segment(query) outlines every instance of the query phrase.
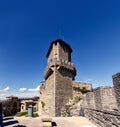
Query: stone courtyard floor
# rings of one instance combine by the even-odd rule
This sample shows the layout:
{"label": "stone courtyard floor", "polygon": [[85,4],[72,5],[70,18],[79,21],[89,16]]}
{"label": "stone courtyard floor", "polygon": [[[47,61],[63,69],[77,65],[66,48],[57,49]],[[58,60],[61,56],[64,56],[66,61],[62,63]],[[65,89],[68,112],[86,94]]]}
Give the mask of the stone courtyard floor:
{"label": "stone courtyard floor", "polygon": [[[87,119],[84,117],[53,117],[52,120],[53,127],[98,127],[96,126]],[[42,125],[41,118],[39,117],[35,118],[25,117],[5,117],[3,122],[4,126],[5,127],[42,127]]]}

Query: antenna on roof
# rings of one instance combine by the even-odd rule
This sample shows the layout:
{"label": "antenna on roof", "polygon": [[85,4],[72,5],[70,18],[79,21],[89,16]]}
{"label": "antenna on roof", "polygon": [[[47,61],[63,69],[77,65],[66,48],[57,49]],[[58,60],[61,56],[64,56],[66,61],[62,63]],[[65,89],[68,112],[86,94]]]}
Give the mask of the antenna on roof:
{"label": "antenna on roof", "polygon": [[64,40],[64,36],[62,34],[61,29],[59,29],[59,38],[60,38]]}

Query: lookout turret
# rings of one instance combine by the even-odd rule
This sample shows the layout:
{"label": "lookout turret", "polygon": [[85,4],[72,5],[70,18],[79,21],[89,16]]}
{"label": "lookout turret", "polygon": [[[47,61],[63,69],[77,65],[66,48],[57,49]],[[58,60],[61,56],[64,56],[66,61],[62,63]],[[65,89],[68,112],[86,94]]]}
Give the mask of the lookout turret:
{"label": "lookout turret", "polygon": [[53,41],[50,46],[46,56],[48,59],[48,65],[44,74],[45,79],[47,79],[48,75],[49,77],[48,73],[51,73],[53,67],[57,66],[57,68],[59,68],[60,71],[60,68],[63,68],[71,72],[68,73],[71,73],[71,78],[74,79],[74,77],[76,74],[76,70],[73,64],[72,62],[71,64],[71,56],[72,50],[71,48],[67,43],[60,39],[56,39],[58,40]]}
{"label": "lookout turret", "polygon": [[62,40],[60,39],[56,39],[58,40],[53,41],[50,46],[46,56],[48,58],[48,62],[49,62],[53,59],[57,59],[58,60],[63,59],[67,61],[70,61],[71,63],[71,54],[72,50],[70,46]]}

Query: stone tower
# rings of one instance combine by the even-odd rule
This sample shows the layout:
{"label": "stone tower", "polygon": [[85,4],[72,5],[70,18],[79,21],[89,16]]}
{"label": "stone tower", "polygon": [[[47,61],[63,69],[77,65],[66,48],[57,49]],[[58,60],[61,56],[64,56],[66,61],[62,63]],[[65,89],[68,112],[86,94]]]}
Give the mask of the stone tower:
{"label": "stone tower", "polygon": [[71,62],[71,56],[72,50],[70,46],[67,43],[60,39],[54,40],[51,44],[49,48],[46,56],[48,60],[48,63],[44,73],[45,82],[42,82],[40,88],[40,100],[45,103],[45,107],[49,112],[51,116],[59,116],[61,115],[61,111],[73,96],[72,87],[72,81],[73,81],[76,74],[76,70],[74,66]]}

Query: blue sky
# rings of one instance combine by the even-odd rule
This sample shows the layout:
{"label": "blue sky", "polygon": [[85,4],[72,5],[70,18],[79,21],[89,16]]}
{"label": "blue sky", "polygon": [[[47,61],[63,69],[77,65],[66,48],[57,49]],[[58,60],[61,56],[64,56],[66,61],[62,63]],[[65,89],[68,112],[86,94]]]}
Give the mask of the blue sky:
{"label": "blue sky", "polygon": [[92,83],[93,87],[104,85],[112,85],[112,75],[120,71],[120,6],[120,0],[71,0],[67,1],[63,0],[28,0],[5,0],[0,2],[0,98],[5,98],[5,96],[13,94],[21,97],[24,96],[30,96],[39,95],[38,88],[40,81],[44,80],[43,73],[47,64],[46,54],[50,44],[54,39],[60,38],[70,44],[73,50],[72,57],[72,61],[75,65],[77,69],[76,81],[87,81]]}

